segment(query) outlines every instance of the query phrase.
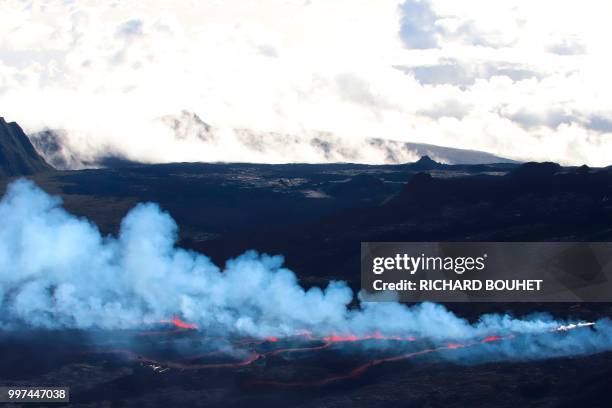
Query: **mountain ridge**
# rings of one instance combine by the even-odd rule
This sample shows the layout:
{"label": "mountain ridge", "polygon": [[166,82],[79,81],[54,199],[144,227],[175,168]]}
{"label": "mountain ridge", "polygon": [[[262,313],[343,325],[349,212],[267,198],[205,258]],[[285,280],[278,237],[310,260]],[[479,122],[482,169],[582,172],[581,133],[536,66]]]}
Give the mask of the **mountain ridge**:
{"label": "mountain ridge", "polygon": [[41,172],[54,170],[37,152],[30,140],[19,125],[15,122],[6,122],[4,118],[0,116],[0,176],[19,176],[30,175]]}

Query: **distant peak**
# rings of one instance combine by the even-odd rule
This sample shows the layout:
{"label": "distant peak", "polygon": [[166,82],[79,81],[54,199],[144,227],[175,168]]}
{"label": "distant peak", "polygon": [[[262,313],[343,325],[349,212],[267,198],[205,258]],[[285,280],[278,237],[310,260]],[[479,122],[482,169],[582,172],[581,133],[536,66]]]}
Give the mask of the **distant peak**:
{"label": "distant peak", "polygon": [[425,155],[421,157],[416,163],[421,164],[426,164],[424,163],[433,164],[439,164],[439,163],[431,159],[428,155]]}
{"label": "distant peak", "polygon": [[588,174],[590,171],[590,167],[585,164],[583,164],[583,165],[577,168],[576,171],[577,173],[582,174]]}
{"label": "distant peak", "polygon": [[432,159],[427,155],[423,155],[417,162],[410,164],[410,167],[421,170],[426,170],[435,169],[440,167],[444,165],[440,163],[439,163]]}

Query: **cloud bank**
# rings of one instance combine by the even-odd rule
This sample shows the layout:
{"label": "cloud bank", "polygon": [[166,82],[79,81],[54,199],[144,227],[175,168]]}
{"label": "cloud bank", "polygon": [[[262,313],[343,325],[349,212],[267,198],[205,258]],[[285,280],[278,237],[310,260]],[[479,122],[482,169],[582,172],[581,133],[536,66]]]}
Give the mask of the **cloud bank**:
{"label": "cloud bank", "polygon": [[[146,162],[217,160],[279,161],[286,152],[264,155],[234,148],[238,129],[264,134],[279,133],[298,138],[319,131],[358,145],[365,138],[382,138],[481,150],[517,160],[553,160],[571,164],[609,165],[612,149],[609,37],[612,33],[608,20],[612,7],[608,1],[594,0],[586,7],[576,0],[557,3],[513,0],[502,4],[480,0],[449,2],[438,0],[329,1],[265,0],[256,3],[176,0],[118,2],[4,0],[0,6],[0,104],[3,116],[19,121],[30,133],[50,128],[64,133],[71,152],[87,161],[108,153]],[[215,145],[196,136],[177,139],[175,129],[160,119],[188,111],[216,129],[223,141]],[[323,155],[307,156],[302,161],[330,161]],[[301,161],[298,153],[285,161]],[[374,154],[368,161],[381,162]]]}

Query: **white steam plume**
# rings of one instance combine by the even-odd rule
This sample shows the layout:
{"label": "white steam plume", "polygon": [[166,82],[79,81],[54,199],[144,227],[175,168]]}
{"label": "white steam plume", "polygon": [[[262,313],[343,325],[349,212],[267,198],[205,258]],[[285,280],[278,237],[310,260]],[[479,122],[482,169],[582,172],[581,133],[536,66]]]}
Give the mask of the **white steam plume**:
{"label": "white steam plume", "polygon": [[[43,328],[113,329],[138,328],[145,322],[178,314],[204,331],[225,335],[266,336],[293,335],[304,329],[319,335],[350,333],[360,335],[378,332],[388,335],[412,335],[436,341],[472,339],[491,335],[549,333],[563,323],[543,314],[526,319],[516,319],[506,315],[484,315],[474,325],[458,317],[440,305],[425,303],[411,307],[392,302],[364,303],[357,309],[348,308],[354,294],[344,282],[332,282],[323,290],[319,288],[303,289],[292,271],[282,267],[283,257],[262,255],[252,251],[228,262],[224,270],[216,267],[207,256],[175,247],[177,226],[170,216],[154,204],[139,204],[122,221],[119,237],[102,236],[96,226],[63,210],[59,199],[48,195],[33,183],[23,179],[10,184],[0,206],[0,328],[15,329],[26,327]],[[612,349],[612,327],[608,320],[600,320],[593,329],[580,329],[568,334],[551,349],[551,355],[594,352]],[[540,354],[544,343],[531,342],[521,348],[523,356]],[[505,350],[501,344],[499,349],[510,355],[516,351]]]}

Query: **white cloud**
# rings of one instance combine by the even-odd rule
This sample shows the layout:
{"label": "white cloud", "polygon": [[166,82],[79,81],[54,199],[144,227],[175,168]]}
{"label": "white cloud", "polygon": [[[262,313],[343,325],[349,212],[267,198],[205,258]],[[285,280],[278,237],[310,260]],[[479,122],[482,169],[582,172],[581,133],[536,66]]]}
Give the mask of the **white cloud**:
{"label": "white cloud", "polygon": [[[88,159],[110,150],[138,160],[155,161],[196,160],[282,160],[285,154],[271,158],[235,148],[234,128],[308,136],[319,130],[347,139],[378,137],[483,150],[511,158],[608,165],[612,156],[612,103],[608,38],[612,32],[607,20],[612,8],[608,1],[594,0],[586,7],[576,0],[563,2],[514,0],[500,3],[483,0],[462,1],[332,0],[304,2],[300,0],[220,1],[157,0],[122,2],[78,1],[32,1],[27,7],[19,0],[3,0],[0,7],[0,114],[34,132],[45,127],[64,129],[74,150]],[[198,137],[176,139],[172,129],[159,119],[184,111],[193,112],[228,138],[213,149]],[[308,153],[308,161],[328,160]],[[299,150],[287,159],[299,160]]]}

